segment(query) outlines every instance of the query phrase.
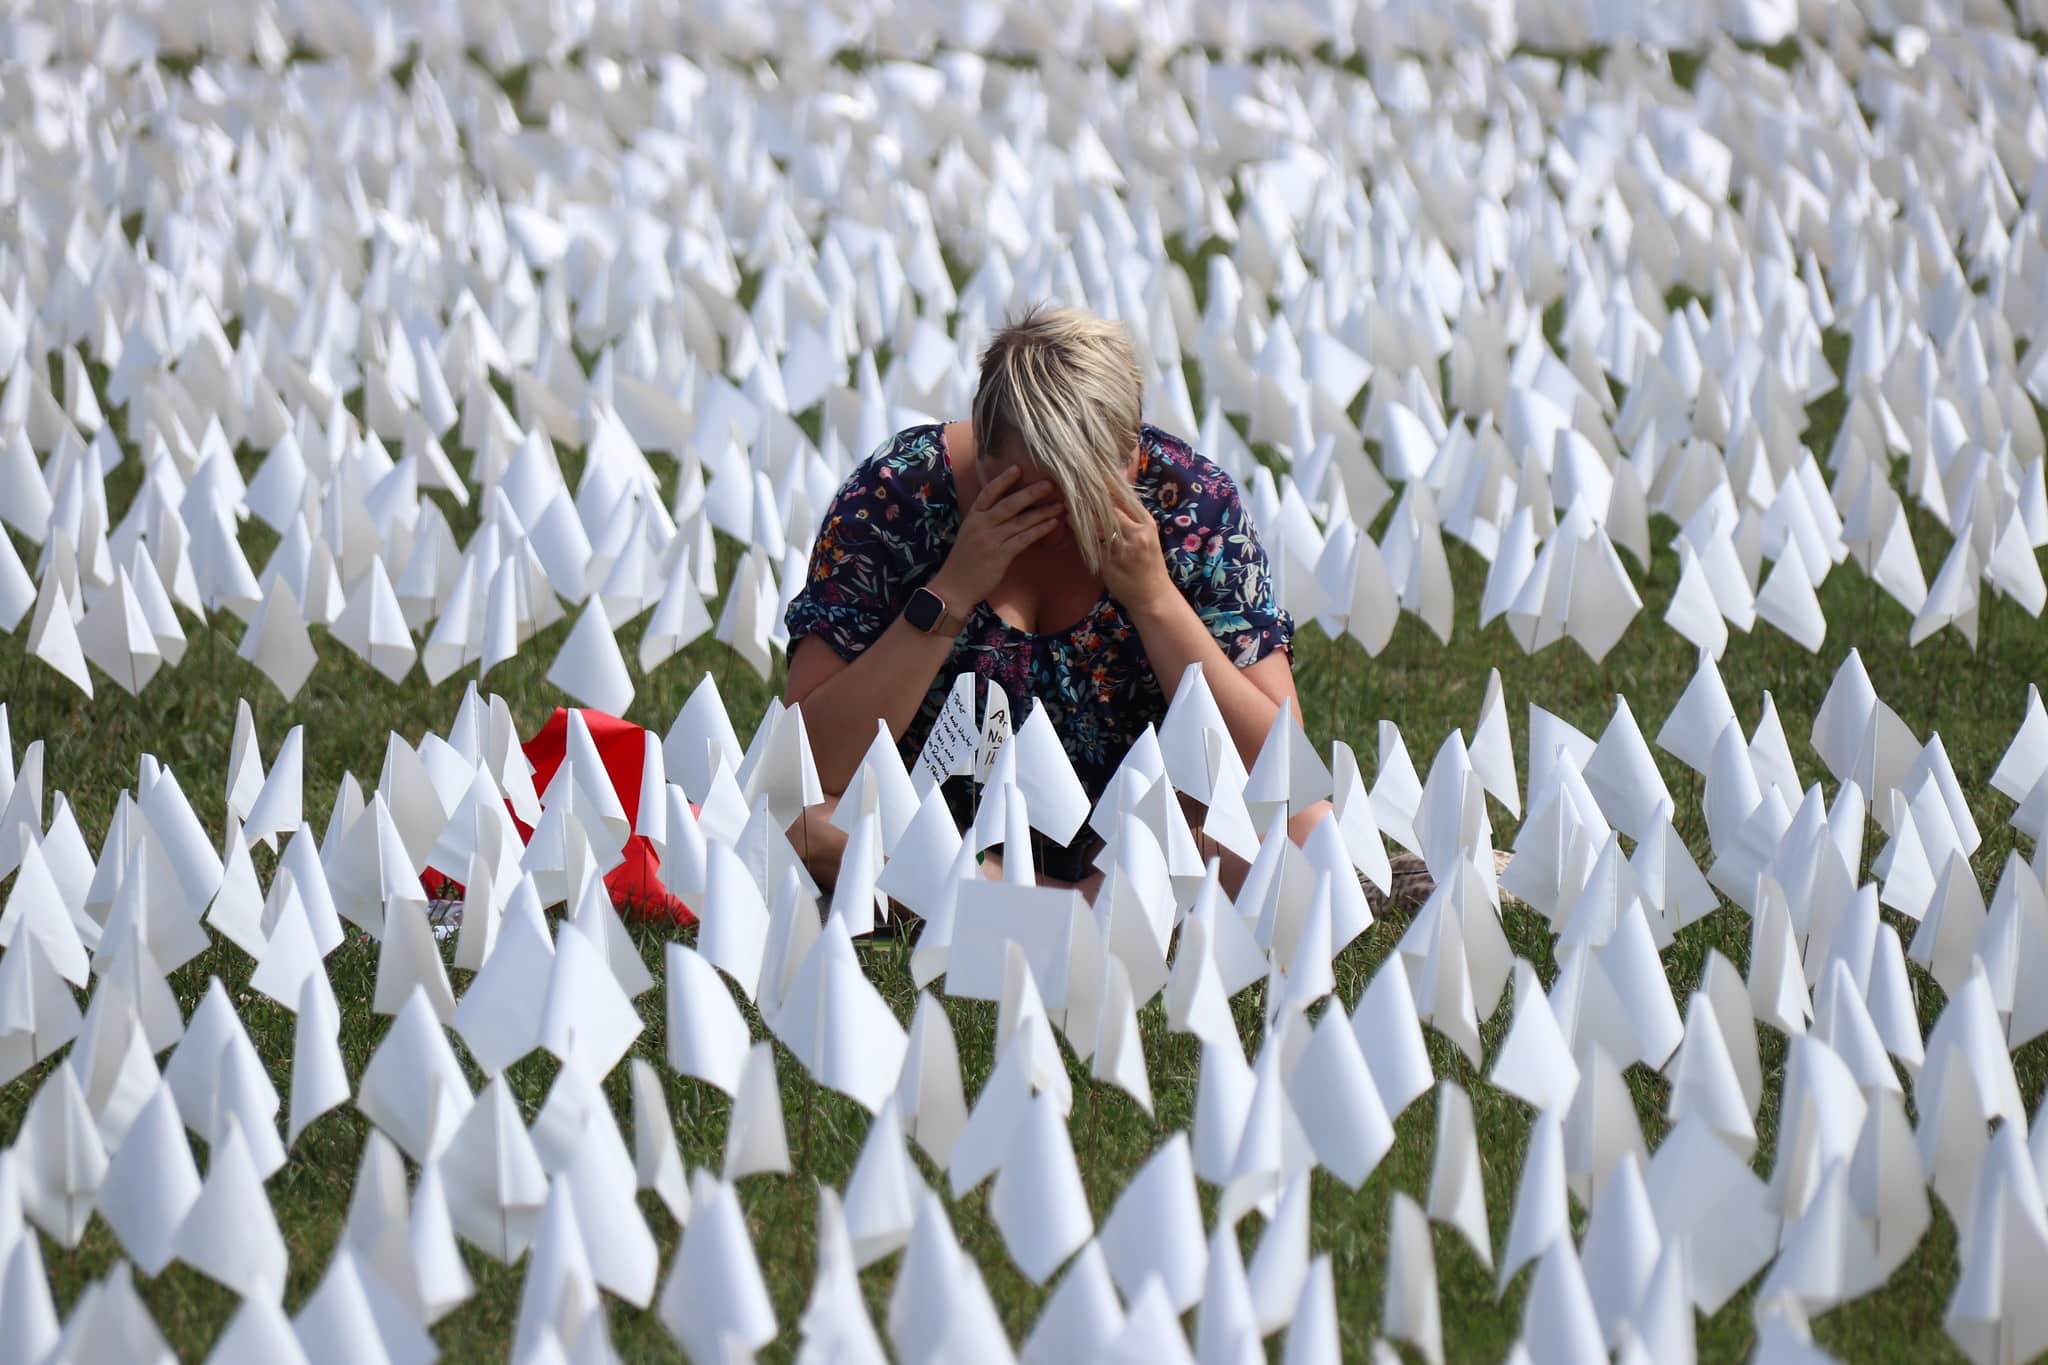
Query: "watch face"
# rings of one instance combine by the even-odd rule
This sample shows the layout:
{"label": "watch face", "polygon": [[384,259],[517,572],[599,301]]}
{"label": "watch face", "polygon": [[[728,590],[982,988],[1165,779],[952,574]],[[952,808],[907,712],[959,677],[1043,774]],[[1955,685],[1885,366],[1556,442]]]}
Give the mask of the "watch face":
{"label": "watch face", "polygon": [[922,631],[929,632],[936,624],[943,609],[943,604],[940,598],[928,589],[920,587],[912,595],[905,609],[905,615],[913,626]]}

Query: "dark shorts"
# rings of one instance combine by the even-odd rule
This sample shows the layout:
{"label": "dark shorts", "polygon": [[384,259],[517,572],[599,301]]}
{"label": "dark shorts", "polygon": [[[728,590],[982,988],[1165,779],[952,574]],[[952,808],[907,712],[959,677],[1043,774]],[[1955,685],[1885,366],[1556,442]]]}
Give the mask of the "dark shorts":
{"label": "dark shorts", "polygon": [[[1038,875],[1077,883],[1094,870],[1093,858],[1105,841],[1085,824],[1070,844],[1060,845],[1034,830],[1031,842],[1032,863]],[[962,775],[949,778],[941,787],[955,821],[963,832],[971,830],[976,802],[974,785],[970,777]],[[1003,846],[999,843],[991,847],[999,852]]]}

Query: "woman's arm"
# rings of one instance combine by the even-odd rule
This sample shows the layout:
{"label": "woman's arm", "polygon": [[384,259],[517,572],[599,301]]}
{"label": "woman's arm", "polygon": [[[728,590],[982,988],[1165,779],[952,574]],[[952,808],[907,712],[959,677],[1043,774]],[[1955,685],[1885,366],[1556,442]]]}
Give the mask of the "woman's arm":
{"label": "woman's arm", "polygon": [[[829,792],[842,792],[873,741],[877,718],[887,721],[893,738],[901,740],[940,669],[949,656],[958,633],[922,632],[899,614],[850,663],[828,648],[792,648],[787,692],[790,705],[801,705],[821,785]],[[1016,489],[1020,474],[1013,467],[985,484],[966,514],[946,561],[927,586],[944,600],[949,615],[960,621],[992,590],[1017,552],[1046,535],[1062,518],[1051,484],[1043,482]]]}
{"label": "woman's arm", "polygon": [[[953,645],[955,636],[923,632],[899,615],[872,644],[849,662],[823,643],[792,645],[787,686],[788,704],[801,706],[821,786],[829,793],[843,792],[874,738],[875,719],[886,721],[893,739],[901,740]],[[935,580],[934,587],[954,611],[960,610]]]}
{"label": "woman's arm", "polygon": [[1104,549],[1105,581],[1138,632],[1149,662],[1169,703],[1188,664],[1197,661],[1247,770],[1253,765],[1280,705],[1291,698],[1299,715],[1290,657],[1278,649],[1246,667],[1239,667],[1228,656],[1171,575],[1161,552],[1157,528],[1149,519],[1139,520],[1119,511],[1120,539]]}
{"label": "woman's arm", "polygon": [[1254,764],[1281,703],[1291,699],[1300,713],[1288,654],[1278,650],[1242,668],[1229,659],[1187,599],[1174,590],[1137,604],[1125,603],[1125,610],[1137,630],[1166,698],[1170,703],[1188,663],[1197,662],[1247,770]]}

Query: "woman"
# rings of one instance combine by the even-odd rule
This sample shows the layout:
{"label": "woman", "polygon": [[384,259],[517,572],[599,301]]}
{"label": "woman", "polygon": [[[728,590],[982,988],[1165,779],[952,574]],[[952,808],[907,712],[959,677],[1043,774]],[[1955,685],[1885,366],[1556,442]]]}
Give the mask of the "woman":
{"label": "woman", "polygon": [[[1141,423],[1141,372],[1122,326],[1071,309],[1039,306],[996,334],[985,349],[970,421],[906,429],[859,465],[824,514],[807,581],[790,605],[788,703],[802,706],[821,782],[828,793],[843,792],[883,720],[913,761],[958,671],[1000,682],[1020,723],[1027,705],[1042,704],[1091,800],[1098,798],[1143,727],[1162,718],[1188,663],[1198,661],[1240,755],[1250,766],[1280,705],[1294,698],[1290,617],[1275,604],[1264,555],[1231,477],[1179,439]],[[820,884],[833,882],[846,836],[830,824],[833,800],[810,809],[790,834]],[[1094,886],[1083,843],[1036,854],[1041,881]],[[1290,831],[1300,840],[1328,804],[1297,814]],[[1233,891],[1245,868],[1226,855],[1225,877]]]}

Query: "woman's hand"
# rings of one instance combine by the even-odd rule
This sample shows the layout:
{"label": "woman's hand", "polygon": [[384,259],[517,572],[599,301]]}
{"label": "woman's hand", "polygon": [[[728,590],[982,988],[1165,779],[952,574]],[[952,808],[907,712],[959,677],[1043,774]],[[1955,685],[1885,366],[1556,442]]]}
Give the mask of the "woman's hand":
{"label": "woman's hand", "polygon": [[1157,527],[1149,514],[1135,514],[1121,506],[1114,506],[1115,524],[1108,541],[1101,549],[1102,575],[1109,593],[1133,617],[1168,604],[1180,597],[1180,592],[1169,571]]}
{"label": "woman's hand", "polygon": [[954,545],[932,585],[953,612],[963,616],[998,586],[1015,555],[1050,533],[1065,517],[1056,486],[1044,479],[1018,488],[1022,473],[1013,464],[985,484],[966,513]]}

